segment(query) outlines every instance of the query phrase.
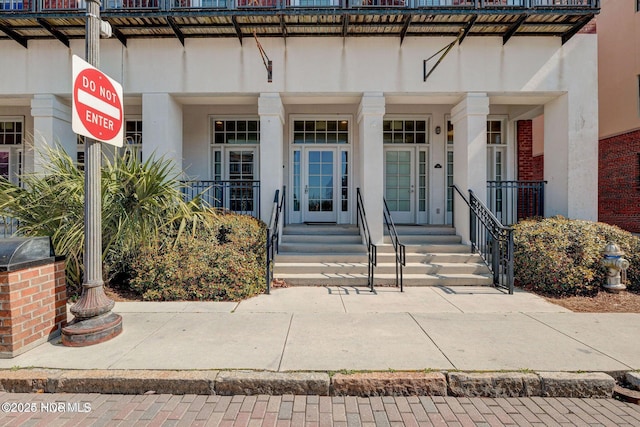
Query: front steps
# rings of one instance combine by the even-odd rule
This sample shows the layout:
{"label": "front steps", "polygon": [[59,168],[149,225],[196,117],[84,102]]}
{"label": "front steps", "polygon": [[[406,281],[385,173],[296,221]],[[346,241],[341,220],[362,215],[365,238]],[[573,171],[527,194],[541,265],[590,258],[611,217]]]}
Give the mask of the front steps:
{"label": "front steps", "polygon": [[[274,278],[284,280],[289,286],[319,285],[367,286],[367,248],[362,242],[356,225],[313,225],[297,224],[284,227],[279,253],[275,258]],[[460,237],[455,235],[455,230],[448,226],[397,226],[400,241],[406,245],[406,265],[403,270],[404,286],[457,286],[470,285],[474,286],[491,285],[489,271],[478,255],[469,253],[469,247],[462,244]],[[375,286],[390,286],[396,283],[395,268],[395,254],[389,237],[385,236],[383,244],[377,245],[378,255],[378,263],[375,272]]]}

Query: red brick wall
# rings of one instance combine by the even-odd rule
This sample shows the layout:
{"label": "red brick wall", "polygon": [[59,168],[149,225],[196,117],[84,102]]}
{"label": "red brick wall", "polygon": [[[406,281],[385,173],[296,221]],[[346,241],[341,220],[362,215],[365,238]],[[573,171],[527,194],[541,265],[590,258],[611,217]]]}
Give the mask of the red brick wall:
{"label": "red brick wall", "polygon": [[0,272],[0,354],[13,357],[28,349],[31,344],[45,342],[53,334],[59,331],[66,322],[66,288],[64,266],[64,261],[57,262],[12,272]]}
{"label": "red brick wall", "polygon": [[534,156],[532,160],[533,165],[533,169],[532,180],[539,181],[545,180],[544,179],[544,155],[542,154],[540,155]]}
{"label": "red brick wall", "polygon": [[544,180],[544,155],[533,156],[533,128],[531,120],[522,120],[517,122],[517,132],[518,180],[528,180],[539,181]]}
{"label": "red brick wall", "polygon": [[616,225],[633,232],[640,232],[640,169],[639,165],[640,159],[640,130],[599,140],[598,193],[598,211],[599,221]]}

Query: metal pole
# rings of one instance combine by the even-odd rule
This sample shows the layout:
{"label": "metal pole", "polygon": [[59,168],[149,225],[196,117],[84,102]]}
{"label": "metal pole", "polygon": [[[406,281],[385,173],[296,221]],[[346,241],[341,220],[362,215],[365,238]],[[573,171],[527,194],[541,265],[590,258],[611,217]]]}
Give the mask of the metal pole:
{"label": "metal pole", "polygon": [[[86,138],[85,143],[85,223],[84,227],[85,235],[85,244],[84,263],[85,271],[81,298],[70,309],[75,318],[62,331],[62,340],[64,345],[71,346],[86,346],[106,341],[120,334],[122,330],[122,317],[110,311],[114,306],[114,301],[107,297],[104,292],[102,272],[101,175],[101,144],[94,139]],[[99,69],[100,15],[100,0],[87,0],[86,41],[86,62]]]}

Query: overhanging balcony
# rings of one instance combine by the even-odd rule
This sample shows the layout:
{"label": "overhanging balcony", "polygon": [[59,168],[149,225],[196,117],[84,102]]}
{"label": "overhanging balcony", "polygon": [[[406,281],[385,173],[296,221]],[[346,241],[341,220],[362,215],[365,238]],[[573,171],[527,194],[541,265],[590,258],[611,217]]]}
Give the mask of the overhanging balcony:
{"label": "overhanging balcony", "polygon": [[[600,0],[103,0],[101,17],[109,21],[117,38],[124,44],[131,38],[156,38],[177,37],[184,45],[184,39],[192,37],[236,37],[240,40],[255,35],[269,37],[324,36],[398,36],[401,41],[410,36],[501,36],[505,43],[513,36],[557,36],[566,41],[586,25],[600,11]],[[68,45],[70,39],[84,39],[86,0],[0,0],[0,38],[10,38],[28,48],[28,40],[55,38]]]}

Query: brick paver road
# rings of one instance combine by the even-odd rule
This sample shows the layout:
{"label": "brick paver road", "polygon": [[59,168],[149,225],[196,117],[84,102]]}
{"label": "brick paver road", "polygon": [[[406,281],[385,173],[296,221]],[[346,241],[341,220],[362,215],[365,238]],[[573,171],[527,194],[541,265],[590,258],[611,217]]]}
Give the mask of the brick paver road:
{"label": "brick paver road", "polygon": [[640,426],[640,406],[624,403],[611,399],[526,398],[381,397],[364,398],[354,397],[296,396],[266,396],[133,395],[79,394],[28,394],[0,393],[0,426],[255,426],[372,426],[573,426]]}

